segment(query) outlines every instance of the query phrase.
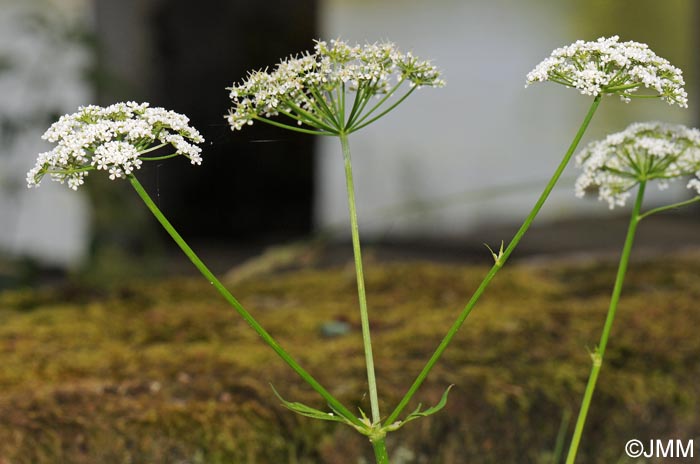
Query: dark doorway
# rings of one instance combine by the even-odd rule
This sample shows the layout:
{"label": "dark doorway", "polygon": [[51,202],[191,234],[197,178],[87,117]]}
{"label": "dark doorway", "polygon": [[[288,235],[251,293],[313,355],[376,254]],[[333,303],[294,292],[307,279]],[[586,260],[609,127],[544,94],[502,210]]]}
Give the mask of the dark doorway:
{"label": "dark doorway", "polygon": [[181,158],[145,167],[138,175],[153,194],[166,214],[182,233],[192,238],[264,242],[304,235],[311,230],[313,183],[313,138],[258,124],[233,133],[224,119],[230,105],[226,87],[243,79],[249,70],[274,66],[281,58],[312,48],[316,32],[316,0],[273,0],[262,2],[219,0],[190,1],[186,0],[96,0],[96,7],[101,63],[99,98],[102,105],[122,100],[141,100],[186,114],[206,138],[202,166],[194,167]]}

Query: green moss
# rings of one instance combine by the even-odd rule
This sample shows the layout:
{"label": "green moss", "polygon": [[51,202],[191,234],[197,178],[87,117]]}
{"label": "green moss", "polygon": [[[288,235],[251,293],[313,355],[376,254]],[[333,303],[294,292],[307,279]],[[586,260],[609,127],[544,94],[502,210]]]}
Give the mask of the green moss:
{"label": "green moss", "polygon": [[[295,416],[280,406],[269,388],[271,383],[288,399],[323,407],[317,397],[256,336],[202,279],[183,278],[92,293],[79,287],[0,293],[0,462],[25,463],[176,463],[356,463],[371,450],[364,438],[343,427]],[[457,385],[445,410],[389,436],[390,451],[406,456],[403,462],[460,463],[547,462],[564,411],[576,411],[591,361],[585,349],[594,347],[604,318],[615,270],[614,261],[584,263],[547,263],[514,265],[501,271],[418,396],[424,404],[436,403],[447,384]],[[697,335],[700,261],[697,254],[636,261],[631,267],[581,450],[582,462],[615,462],[629,437],[691,438],[700,425],[698,412],[700,339]],[[346,404],[368,410],[354,276],[348,269],[300,271],[248,280],[236,279],[232,289],[240,300],[303,365]],[[407,388],[487,269],[420,263],[384,265],[373,263],[366,273],[382,409],[386,415]],[[348,322],[349,334],[324,338],[320,326],[333,319]]]}

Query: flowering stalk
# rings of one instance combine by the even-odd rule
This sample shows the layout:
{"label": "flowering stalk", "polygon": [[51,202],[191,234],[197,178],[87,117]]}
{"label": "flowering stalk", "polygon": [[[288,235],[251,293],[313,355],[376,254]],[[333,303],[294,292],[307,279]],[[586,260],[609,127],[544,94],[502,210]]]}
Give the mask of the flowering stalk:
{"label": "flowering stalk", "polygon": [[344,161],[348,202],[355,267],[357,279],[358,296],[360,308],[361,324],[369,390],[370,404],[373,424],[380,423],[381,419],[379,408],[377,387],[372,348],[363,269],[356,207],[350,148],[348,138],[344,134],[340,138]]}
{"label": "flowering stalk", "polygon": [[566,464],[574,464],[579,444],[601,367],[618,305],[638,223],[641,219],[640,214],[646,182],[641,182],[639,187],[637,196],[630,220],[626,237],[621,256],[611,299],[603,330],[596,350],[591,354],[592,366],[588,380],[566,460]]}
{"label": "flowering stalk", "polygon": [[129,175],[129,180],[132,186],[151,212],[171,237],[200,272],[236,311],[275,352],[286,363],[307,383],[324,398],[332,409],[342,414],[342,416],[360,426],[361,422],[334,397],[310,374],[296,362],[294,358],[285,350],[279,344],[253,317],[225,287],[208,268],[175,229],[153,201],[135,176]]}
{"label": "flowering stalk", "polygon": [[[257,333],[295,372],[325,399],[334,413],[322,417],[326,420],[345,422],[360,428],[365,428],[364,424],[335,398],[292,358],[279,344],[241,305],[210,271],[172,226],[145,191],[133,173],[146,161],[162,160],[181,155],[189,158],[192,164],[201,164],[201,149],[196,145],[204,141],[203,137],[189,124],[189,120],[183,115],[160,108],[150,108],[147,103],[138,104],[130,102],[115,104],[104,108],[96,106],[81,107],[77,113],[61,117],[42,137],[58,144],[53,150],[39,155],[36,165],[26,174],[29,187],[37,187],[46,175],[76,191],[90,171],[107,170],[111,180],[127,178],[145,204],[177,244],[202,274]],[[174,153],[158,156],[142,156],[169,146],[175,149]]]}
{"label": "flowering stalk", "polygon": [[[609,136],[604,140],[591,143],[576,158],[583,171],[576,183],[577,196],[583,196],[588,187],[597,187],[600,200],[606,200],[610,207],[623,206],[634,187],[638,189],[619,263],[615,282],[608,310],[598,346],[591,355],[592,365],[566,460],[566,464],[574,464],[588,413],[609,340],[621,293],[638,224],[643,219],[653,214],[700,201],[700,130],[658,123],[637,123],[629,126],[626,130]],[[646,186],[650,181],[658,180],[662,189],[671,181],[684,176],[693,176],[686,186],[699,195],[689,200],[657,208],[641,213]]]}
{"label": "flowering stalk", "polygon": [[[419,60],[409,53],[400,53],[392,43],[352,46],[342,41],[317,41],[313,55],[308,53],[282,61],[272,72],[262,71],[251,73],[244,82],[229,88],[233,106],[226,118],[234,131],[258,121],[302,133],[339,137],[343,155],[357,288],[371,412],[371,420],[361,411],[364,428],[354,427],[360,432],[368,436],[373,446],[377,463],[389,463],[385,440],[386,433],[397,429],[404,423],[436,412],[445,405],[447,391],[438,405],[425,411],[417,410],[403,422],[382,425],[370,331],[369,314],[366,296],[350,150],[348,135],[372,123],[393,110],[421,86],[440,87],[444,85],[436,68],[426,61]],[[285,405],[299,413],[308,415],[308,407],[282,400]],[[312,417],[324,418],[318,410]]]}
{"label": "flowering stalk", "polygon": [[601,96],[596,96],[591,105],[588,112],[562,160],[526,219],[506,248],[494,254],[494,264],[455,321],[407,392],[385,422],[389,424],[395,421],[425,380],[432,369],[451,342],[494,277],[504,265],[531,225],[567,166],[601,101]]}

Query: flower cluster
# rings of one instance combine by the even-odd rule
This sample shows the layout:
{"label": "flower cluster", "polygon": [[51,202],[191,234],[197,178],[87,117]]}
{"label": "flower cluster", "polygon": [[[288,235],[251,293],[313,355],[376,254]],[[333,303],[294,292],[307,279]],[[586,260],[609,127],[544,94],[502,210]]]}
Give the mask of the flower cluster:
{"label": "flower cluster", "polygon": [[42,138],[57,145],[51,151],[40,154],[35,165],[27,174],[28,186],[38,186],[44,175],[49,174],[52,179],[64,183],[74,190],[84,183],[84,179],[91,170],[103,170],[108,172],[110,179],[123,178],[141,167],[144,154],[169,145],[176,150],[169,157],[180,155],[189,158],[192,164],[201,164],[201,150],[196,144],[205,141],[198,131],[189,125],[189,120],[186,116],[161,108],[152,108],[146,103],[127,102],[101,107],[92,105],[79,108],[78,112],[63,116],[48,129]]}
{"label": "flower cluster", "polygon": [[608,202],[611,209],[615,206],[624,206],[632,188],[640,182],[656,179],[660,181],[659,188],[665,188],[669,181],[680,177],[695,176],[686,186],[690,189],[695,189],[700,195],[700,130],[679,125],[673,125],[658,122],[634,123],[621,132],[610,135],[603,140],[591,143],[577,155],[577,164],[584,170],[576,182],[576,194],[581,198],[589,187],[598,187],[599,198]]}
{"label": "flower cluster", "polygon": [[[257,119],[283,115],[296,120],[298,125],[304,124],[325,133],[352,132],[354,123],[359,123],[361,113],[367,116],[378,108],[379,104],[367,111],[366,106],[371,97],[378,95],[390,96],[403,82],[408,82],[411,89],[423,86],[443,87],[439,71],[427,61],[420,60],[409,53],[402,53],[391,43],[352,46],[342,41],[334,40],[329,43],[317,40],[314,54],[308,53],[282,61],[272,72],[260,71],[252,72],[243,83],[228,88],[233,105],[227,117],[232,130],[238,130]],[[351,105],[345,106],[346,92],[355,92],[355,97]],[[392,83],[392,77],[396,77],[396,83]]]}
{"label": "flower cluster", "polygon": [[671,65],[666,59],[659,57],[645,44],[631,41],[620,43],[618,35],[608,38],[600,38],[594,42],[577,41],[571,45],[554,50],[551,55],[539,64],[527,76],[526,86],[535,82],[550,81],[579,89],[582,94],[597,96],[601,94],[618,95],[627,103],[639,88],[644,87],[652,90],[670,104],[677,104],[681,107],[687,107],[687,94],[683,87],[684,83],[681,70]]}

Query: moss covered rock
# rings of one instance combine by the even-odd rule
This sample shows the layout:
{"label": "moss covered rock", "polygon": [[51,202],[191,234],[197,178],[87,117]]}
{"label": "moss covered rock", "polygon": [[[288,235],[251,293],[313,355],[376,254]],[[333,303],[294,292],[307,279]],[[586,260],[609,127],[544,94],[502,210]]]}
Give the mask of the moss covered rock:
{"label": "moss covered rock", "polygon": [[[270,390],[270,383],[287,399],[325,408],[320,399],[277,358],[202,279],[192,277],[137,284],[108,291],[90,291],[76,287],[0,293],[0,463],[348,463],[371,462],[371,447],[350,428],[299,417],[283,408]],[[394,463],[549,463],[563,415],[576,413],[591,362],[586,349],[594,348],[604,319],[616,267],[613,259],[582,262],[536,262],[510,265],[498,275],[418,395],[415,403],[434,404],[448,384],[456,385],[444,410],[435,416],[412,423],[387,438]],[[699,252],[668,257],[638,259],[632,264],[581,447],[580,462],[617,463],[629,438],[696,438],[700,425],[700,363]],[[369,410],[354,275],[346,268],[290,272],[237,282],[232,289],[244,305],[325,386],[351,408]],[[403,394],[483,276],[487,268],[412,262],[369,265],[366,276],[382,410],[386,415]],[[323,328],[340,322],[344,330],[329,332]]]}

